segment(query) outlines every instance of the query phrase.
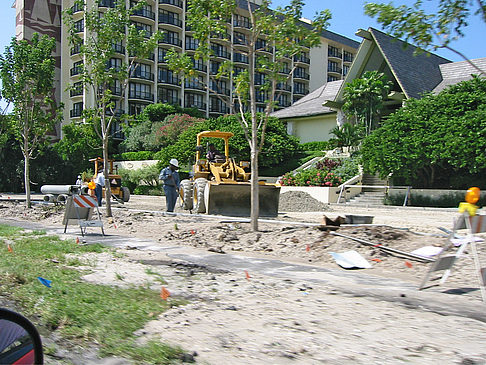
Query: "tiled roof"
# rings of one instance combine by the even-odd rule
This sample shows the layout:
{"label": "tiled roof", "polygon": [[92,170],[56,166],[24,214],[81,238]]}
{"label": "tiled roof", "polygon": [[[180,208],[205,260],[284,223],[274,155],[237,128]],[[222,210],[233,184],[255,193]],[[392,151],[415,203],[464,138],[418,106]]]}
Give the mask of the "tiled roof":
{"label": "tiled roof", "polygon": [[[470,62],[466,61],[460,61],[462,62],[457,62],[440,65],[440,70],[443,78],[442,82],[433,89],[433,93],[438,93],[444,89],[448,86],[459,83],[459,82],[471,79],[473,74],[479,75],[480,73],[476,68],[472,66]],[[473,63],[482,70],[486,70],[486,58],[472,59],[471,62]]]}
{"label": "tiled roof", "polygon": [[282,109],[271,114],[271,115],[282,119],[296,117],[302,117],[318,115],[335,112],[329,108],[322,105],[325,101],[334,99],[343,81],[343,80],[328,82],[311,93],[298,100],[289,107]]}
{"label": "tiled roof", "polygon": [[391,69],[407,98],[419,98],[422,93],[432,91],[442,80],[442,76],[440,70],[440,65],[450,63],[451,61],[436,55],[428,53],[422,53],[414,55],[414,51],[418,48],[408,44],[373,28],[367,29],[372,35]]}

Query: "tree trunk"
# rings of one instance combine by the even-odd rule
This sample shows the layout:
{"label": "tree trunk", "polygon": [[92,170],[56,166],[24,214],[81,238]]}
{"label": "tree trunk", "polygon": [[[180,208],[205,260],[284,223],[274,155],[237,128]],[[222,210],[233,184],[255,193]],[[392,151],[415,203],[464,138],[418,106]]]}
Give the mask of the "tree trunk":
{"label": "tree trunk", "polygon": [[104,134],[103,143],[103,157],[104,161],[103,168],[103,172],[105,179],[105,196],[106,212],[106,216],[108,217],[112,217],[111,202],[111,191],[109,175],[109,166],[108,145],[108,141],[107,134]]}
{"label": "tree trunk", "polygon": [[30,180],[30,160],[27,154],[24,154],[24,181],[25,187],[26,201],[26,205],[27,209],[32,207],[31,201]]}
{"label": "tree trunk", "polygon": [[253,231],[258,231],[259,205],[259,196],[258,173],[258,167],[257,132],[257,125],[256,121],[252,121],[252,132],[251,165],[251,227]]}

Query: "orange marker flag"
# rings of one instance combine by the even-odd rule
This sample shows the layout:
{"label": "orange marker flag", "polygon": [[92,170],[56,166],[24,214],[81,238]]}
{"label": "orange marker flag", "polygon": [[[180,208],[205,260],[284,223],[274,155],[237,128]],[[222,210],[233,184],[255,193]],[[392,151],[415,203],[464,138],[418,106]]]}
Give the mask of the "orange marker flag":
{"label": "orange marker flag", "polygon": [[160,296],[163,300],[167,300],[170,296],[170,292],[163,286],[162,286],[160,294]]}
{"label": "orange marker flag", "polygon": [[193,236],[195,233],[195,232],[196,231],[192,230],[190,231]]}
{"label": "orange marker flag", "polygon": [[245,270],[244,273],[245,271],[245,276],[248,281],[251,277],[248,272],[248,271]]}
{"label": "orange marker flag", "polygon": [[310,247],[308,243],[306,246],[306,252],[309,252],[310,251]]}
{"label": "orange marker flag", "polygon": [[79,237],[76,237],[76,244],[79,244],[80,242]]}
{"label": "orange marker flag", "polygon": [[405,261],[405,264],[408,268],[412,268],[413,265],[408,261]]}
{"label": "orange marker flag", "polygon": [[379,262],[383,261],[382,260],[378,258],[373,258],[372,261]]}
{"label": "orange marker flag", "polygon": [[10,244],[8,244],[7,247],[8,252],[14,253],[13,252],[13,250]]}

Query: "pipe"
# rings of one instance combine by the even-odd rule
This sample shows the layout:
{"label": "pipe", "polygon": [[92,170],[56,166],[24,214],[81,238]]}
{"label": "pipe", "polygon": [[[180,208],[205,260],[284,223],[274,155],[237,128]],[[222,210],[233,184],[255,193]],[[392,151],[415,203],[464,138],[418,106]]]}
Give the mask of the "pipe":
{"label": "pipe", "polygon": [[65,203],[68,198],[68,195],[64,194],[59,194],[57,198],[57,202],[61,203]]}
{"label": "pipe", "polygon": [[430,258],[402,251],[388,247],[375,243],[358,238],[345,235],[335,232],[330,232],[331,235],[337,236],[350,239],[361,243],[365,245],[379,248],[381,250],[388,252],[393,253],[423,262],[433,262],[436,260]]}
{"label": "pipe", "polygon": [[43,201],[48,202],[55,202],[56,199],[54,195],[52,194],[48,194],[43,197]]}
{"label": "pipe", "polygon": [[57,195],[62,194],[72,194],[73,189],[73,185],[43,185],[41,188],[41,192],[44,194],[53,194]]}

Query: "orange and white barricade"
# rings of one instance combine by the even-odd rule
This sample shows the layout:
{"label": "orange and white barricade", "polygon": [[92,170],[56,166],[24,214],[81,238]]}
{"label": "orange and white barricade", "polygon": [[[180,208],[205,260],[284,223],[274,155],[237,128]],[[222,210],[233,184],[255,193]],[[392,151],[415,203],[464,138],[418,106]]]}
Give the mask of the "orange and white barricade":
{"label": "orange and white barricade", "polygon": [[[64,233],[66,233],[68,224],[72,224],[72,222],[77,222],[81,229],[82,237],[85,234],[88,227],[100,227],[101,229],[102,235],[104,235],[104,230],[98,205],[96,199],[88,195],[82,195],[74,194],[69,197],[66,203],[66,208],[63,223],[65,226]],[[96,219],[93,219],[93,214],[96,208]]]}

